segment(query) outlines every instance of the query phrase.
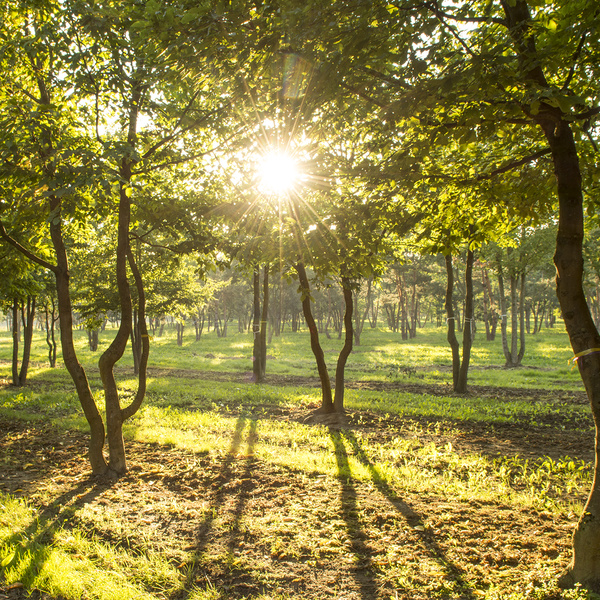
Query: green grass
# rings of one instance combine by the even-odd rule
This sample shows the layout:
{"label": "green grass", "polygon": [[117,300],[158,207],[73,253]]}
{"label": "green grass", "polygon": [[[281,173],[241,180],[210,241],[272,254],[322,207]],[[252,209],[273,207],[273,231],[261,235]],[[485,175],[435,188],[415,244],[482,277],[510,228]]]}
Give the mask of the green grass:
{"label": "green grass", "polygon": [[[446,341],[444,328],[427,327],[419,330],[416,339],[403,341],[399,335],[380,329],[367,329],[362,333],[360,346],[355,346],[347,365],[347,378],[365,381],[407,381],[427,383],[451,383],[451,351]],[[500,337],[492,342],[486,341],[482,333],[477,333],[472,352],[469,382],[474,385],[480,385],[571,390],[583,389],[578,373],[569,362],[573,355],[564,327],[559,324],[551,329],[544,329],[539,334],[526,336],[526,351],[522,368],[505,370]],[[205,333],[199,341],[195,341],[191,330],[180,348],[175,343],[175,332],[167,328],[163,336],[152,338],[150,367],[174,368],[190,370],[241,373],[249,373],[252,369],[252,336],[248,333],[238,333],[232,326],[227,338],[218,338],[214,332]],[[277,375],[318,376],[307,331],[273,337],[268,349],[268,373]],[[94,375],[99,354],[111,341],[115,331],[107,330],[100,335],[99,352],[90,352],[87,346],[87,335],[82,331],[76,332],[76,343],[80,362]],[[39,332],[35,336],[32,357],[32,373],[50,378],[59,377],[56,372],[47,368],[47,351],[43,335]],[[334,372],[337,356],[342,344],[339,339],[320,336],[330,370]],[[11,361],[11,334],[0,331],[0,360]],[[127,352],[119,364],[124,367],[132,367],[131,353]],[[8,363],[0,372],[4,378],[9,379],[10,369]]]}
{"label": "green grass", "polygon": [[[401,390],[347,389],[346,406],[358,415],[357,427],[349,433],[334,434],[327,427],[310,425],[294,420],[272,418],[276,410],[309,413],[320,402],[320,391],[316,387],[260,385],[226,380],[251,371],[251,335],[235,333],[219,340],[212,332],[197,342],[188,337],[182,347],[176,347],[172,330],[153,340],[147,398],[141,410],[124,426],[127,439],[177,448],[208,457],[247,456],[302,477],[324,477],[326,481],[357,482],[398,495],[432,496],[450,502],[499,504],[564,516],[582,511],[581,501],[591,482],[591,466],[571,456],[526,458],[519,455],[488,456],[474,452],[458,452],[451,440],[465,426],[501,427],[514,424],[551,431],[558,427],[577,433],[590,430],[589,407],[571,401],[569,394],[583,389],[577,371],[567,364],[572,355],[565,331],[559,327],[527,338],[527,351],[522,369],[504,369],[500,341],[486,342],[479,333],[474,345],[469,382],[474,386],[548,390],[547,394],[489,396],[475,393],[466,396]],[[100,514],[87,506],[77,512],[67,501],[52,517],[45,516],[29,501],[0,493],[0,575],[6,583],[18,582],[68,599],[93,598],[104,600],[157,599],[182,595],[188,600],[223,600],[223,593],[208,581],[190,584],[178,564],[214,559],[158,549],[149,544],[141,549],[110,543],[94,532],[101,529],[122,540],[133,536],[107,505]],[[450,353],[443,329],[425,328],[414,340],[402,341],[399,336],[380,330],[366,330],[348,363],[347,381],[450,385]],[[43,337],[36,333],[29,386],[19,391],[8,386],[0,389],[0,417],[50,423],[64,430],[87,428],[65,367],[48,368]],[[266,374],[317,377],[307,334],[303,332],[272,339]],[[478,591],[477,598],[512,600],[555,598],[550,575],[518,592],[493,585]],[[85,332],[76,332],[80,360],[86,367],[101,411],[102,397],[96,364],[99,354],[88,351]],[[398,419],[402,434],[375,436],[360,431],[362,416],[370,420]],[[303,526],[301,505],[291,504],[287,518],[299,523],[296,535],[307,548],[312,543],[310,527]],[[384,568],[395,581],[412,580],[411,567],[391,555]],[[10,335],[2,331],[0,341],[0,377],[10,381]],[[274,523],[266,520],[243,526],[258,536],[277,527],[283,531],[286,521]],[[341,341],[323,338],[322,342],[332,373]],[[120,370],[117,381],[123,393],[135,389],[136,382],[129,371]],[[291,596],[276,593],[247,596],[253,600],[282,600]],[[194,376],[194,370],[221,373],[225,382]],[[284,548],[274,534],[270,553],[298,552]],[[564,599],[587,598],[585,592],[575,590],[561,594]],[[234,568],[238,558],[225,553],[217,559]],[[119,366],[130,370],[132,361],[128,352]],[[101,350],[110,342],[110,331],[101,335]],[[178,369],[177,376],[169,376],[168,369]],[[241,432],[252,432],[245,442]]]}

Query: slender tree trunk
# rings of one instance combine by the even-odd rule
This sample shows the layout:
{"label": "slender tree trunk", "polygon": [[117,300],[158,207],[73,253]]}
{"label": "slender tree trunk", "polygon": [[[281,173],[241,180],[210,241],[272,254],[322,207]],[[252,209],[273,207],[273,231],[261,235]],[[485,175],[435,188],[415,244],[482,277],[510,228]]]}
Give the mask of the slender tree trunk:
{"label": "slender tree trunk", "polygon": [[510,288],[511,310],[511,336],[510,363],[506,366],[514,367],[519,366],[518,359],[519,314],[518,295],[517,295],[519,275],[513,272],[510,276]]}
{"label": "slender tree trunk", "polygon": [[322,404],[319,413],[331,413],[335,411],[333,400],[330,380],[324,356],[324,353],[319,341],[319,337],[315,321],[312,313],[311,304],[310,288],[304,264],[299,262],[294,265],[299,277],[303,313],[309,330],[311,343],[311,348],[314,354],[321,383],[322,395]]}
{"label": "slender tree trunk", "polygon": [[344,321],[345,331],[345,342],[338,358],[336,369],[335,382],[334,408],[336,412],[340,413],[344,412],[345,367],[348,358],[352,351],[353,345],[353,296],[349,279],[342,277],[342,286],[345,305]]}
{"label": "slender tree trunk", "polygon": [[260,269],[256,266],[253,272],[253,358],[253,378],[256,383],[260,383],[263,381],[262,370],[262,358],[261,343],[262,339],[260,333]]}
{"label": "slender tree trunk", "polygon": [[19,376],[19,353],[20,331],[19,306],[19,302],[17,298],[14,298],[12,308],[12,336],[13,340],[12,349],[12,373],[13,385],[19,387],[22,385]]}
{"label": "slender tree trunk", "polygon": [[[130,202],[126,192],[126,184],[121,182],[119,208],[117,254],[116,259],[116,272],[117,286],[119,293],[121,313],[121,323],[112,342],[99,359],[99,368],[104,390],[105,399],[107,430],[107,437],[109,449],[109,468],[117,474],[121,474],[127,472],[127,465],[122,431],[123,421],[118,391],[113,369],[123,355],[132,331],[132,320],[133,316],[131,296],[127,273],[127,257],[130,251],[129,246],[129,238]],[[124,160],[121,168],[122,172],[122,181],[130,181],[130,165]]]}
{"label": "slender tree trunk", "polygon": [[28,296],[26,304],[23,305],[22,313],[23,331],[23,352],[21,364],[21,368],[19,374],[19,381],[21,386],[25,385],[30,361],[31,350],[33,335],[33,330],[35,317],[36,297]]}
{"label": "slender tree trunk", "polygon": [[51,310],[46,302],[45,309],[46,340],[48,347],[48,358],[51,369],[56,367],[57,347],[55,336],[56,309],[54,298],[50,298]]}
{"label": "slender tree trunk", "polygon": [[519,304],[519,328],[520,326],[519,339],[520,345],[517,357],[517,364],[521,366],[525,351],[525,345],[526,341],[525,336],[525,289],[526,275],[523,270],[520,275]]}
{"label": "slender tree trunk", "polygon": [[269,272],[268,265],[265,264],[263,274],[263,298],[260,329],[261,349],[261,379],[264,380],[266,375],[267,351],[267,331],[268,323],[269,301]]}
{"label": "slender tree trunk", "polygon": [[463,331],[463,336],[462,359],[457,380],[455,387],[455,392],[464,393],[467,391],[467,383],[469,364],[474,331],[474,313],[473,290],[473,279],[472,274],[474,259],[474,252],[468,249],[467,256],[465,274],[465,321]]}
{"label": "slender tree trunk", "polygon": [[52,243],[56,254],[57,264],[54,272],[56,280],[58,312],[59,313],[61,346],[64,363],[75,385],[79,400],[90,428],[89,459],[93,474],[101,475],[106,472],[107,466],[103,453],[103,449],[105,438],[105,430],[102,417],[97,407],[84,369],[78,360],[73,339],[73,326],[72,307],[70,294],[68,261],[62,233],[62,222],[60,218],[60,211],[61,207],[59,198],[50,197],[50,204],[51,214],[55,214],[56,218],[50,221],[50,231]]}
{"label": "slender tree trunk", "polygon": [[447,254],[445,259],[447,278],[447,284],[445,300],[445,306],[447,318],[447,337],[452,353],[452,364],[453,386],[455,390],[458,384],[460,369],[460,349],[456,334],[455,320],[453,304],[454,273],[451,254]]}
{"label": "slender tree trunk", "polygon": [[507,314],[507,306],[505,293],[503,272],[500,255],[497,256],[497,273],[499,288],[501,319],[501,330],[502,346],[505,359],[505,366],[511,366],[512,363],[510,350],[508,345],[507,324],[508,315]]}

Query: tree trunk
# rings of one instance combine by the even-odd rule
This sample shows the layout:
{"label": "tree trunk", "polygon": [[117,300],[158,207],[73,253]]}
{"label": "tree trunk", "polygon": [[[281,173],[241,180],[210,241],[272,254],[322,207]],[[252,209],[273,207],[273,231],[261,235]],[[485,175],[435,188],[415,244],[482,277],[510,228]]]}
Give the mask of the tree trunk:
{"label": "tree trunk", "polygon": [[322,395],[322,404],[319,413],[332,413],[335,409],[333,402],[330,379],[324,357],[324,353],[319,341],[319,337],[315,321],[312,315],[310,289],[305,267],[302,262],[297,262],[295,268],[299,277],[303,313],[309,330],[311,343],[311,348],[314,354],[321,383]]}
{"label": "tree trunk", "polygon": [[455,391],[459,393],[465,393],[467,390],[467,381],[469,364],[474,331],[474,313],[473,290],[473,281],[472,274],[474,259],[474,252],[468,249],[467,256],[465,274],[465,321],[463,331],[463,338],[462,359],[455,387]]}
{"label": "tree trunk", "polygon": [[36,299],[35,297],[28,296],[26,305],[23,303],[22,311],[23,335],[23,352],[21,364],[21,368],[19,374],[19,385],[23,386],[26,382],[30,359],[35,315]]}
{"label": "tree trunk", "polygon": [[256,383],[261,383],[263,380],[262,371],[262,358],[263,354],[261,350],[261,345],[262,339],[260,333],[260,271],[258,266],[255,266],[253,273],[253,359],[253,378]]}
{"label": "tree trunk", "polygon": [[520,326],[519,339],[520,345],[517,357],[517,364],[521,366],[525,351],[525,287],[526,275],[523,270],[520,275],[519,305],[519,328]]}
{"label": "tree trunk", "polygon": [[502,346],[505,359],[505,366],[511,366],[511,356],[508,344],[507,327],[507,321],[508,317],[506,299],[504,285],[504,279],[501,258],[498,254],[497,261],[497,273],[499,288],[501,319],[501,330]]}
{"label": "tree trunk", "polygon": [[262,306],[260,330],[261,348],[261,380],[264,380],[266,375],[267,351],[267,332],[268,322],[269,300],[269,273],[268,266],[265,264],[263,275],[263,302]]}
{"label": "tree trunk", "polygon": [[62,223],[60,217],[60,211],[61,207],[59,198],[50,197],[50,204],[51,214],[55,214],[56,218],[50,221],[50,233],[57,260],[57,264],[54,270],[56,281],[58,310],[60,325],[60,335],[63,360],[76,388],[79,400],[90,428],[89,459],[93,474],[100,475],[106,472],[107,466],[103,453],[103,449],[105,438],[105,430],[102,417],[97,407],[84,369],[78,360],[73,339],[73,321],[69,282],[69,274],[68,261],[62,233]]}
{"label": "tree trunk", "polygon": [[335,385],[334,404],[335,412],[344,413],[345,366],[353,347],[353,296],[349,279],[342,277],[342,286],[345,305],[344,321],[345,329],[345,342],[338,358],[335,377]]}
{"label": "tree trunk", "polygon": [[518,359],[519,322],[519,313],[518,294],[517,294],[519,275],[516,273],[511,273],[510,278],[510,289],[511,311],[511,336],[510,359],[510,365],[507,360],[507,366],[514,367],[520,366]]}
{"label": "tree trunk", "polygon": [[[559,219],[554,260],[557,272],[556,291],[567,332],[590,403],[596,431],[594,477],[589,497],[573,536],[573,554],[571,562],[558,582],[563,588],[580,584],[594,591],[600,591],[600,335],[596,328],[586,301],[583,286],[584,267],[583,254],[584,220],[582,181],[576,145],[572,131],[560,108],[551,106],[542,101],[534,120],[542,129],[551,151],[557,185],[559,209]],[[526,82],[538,90],[550,89],[537,56],[528,3],[524,0],[503,0],[502,6],[507,18],[507,24],[521,63],[528,66],[525,72]]]}
{"label": "tree trunk", "polygon": [[20,331],[19,306],[19,302],[17,298],[14,298],[12,308],[12,336],[13,340],[12,349],[12,375],[13,385],[19,387],[22,385],[19,376],[19,353]]}
{"label": "tree trunk", "polygon": [[46,302],[45,311],[46,337],[46,342],[48,346],[48,359],[51,368],[56,368],[57,348],[55,333],[55,323],[57,319],[55,302],[53,298],[50,299],[52,309],[50,311],[48,305]]}
{"label": "tree trunk", "polygon": [[559,123],[542,121],[541,125],[551,148],[558,187],[559,211],[559,223],[554,261],[557,271],[557,294],[565,324],[590,403],[596,431],[594,479],[589,497],[573,536],[573,559],[559,582],[564,586],[579,583],[595,591],[600,591],[600,336],[593,321],[583,290],[583,258],[582,245],[584,233],[583,199],[578,158],[572,132],[567,122],[560,119]]}
{"label": "tree trunk", "polygon": [[447,318],[447,337],[452,353],[452,362],[453,390],[458,384],[460,369],[460,363],[459,344],[456,335],[455,318],[454,314],[453,301],[454,273],[451,254],[447,254],[445,259],[447,278],[447,284],[445,302],[445,306]]}

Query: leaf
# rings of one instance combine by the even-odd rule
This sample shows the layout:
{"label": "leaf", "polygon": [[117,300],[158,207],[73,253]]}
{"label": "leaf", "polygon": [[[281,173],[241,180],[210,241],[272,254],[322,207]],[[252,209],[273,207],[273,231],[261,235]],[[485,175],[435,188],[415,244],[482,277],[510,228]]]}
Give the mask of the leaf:
{"label": "leaf", "polygon": [[3,559],[0,564],[1,568],[6,568],[15,560],[17,555],[16,550],[14,550],[14,551],[5,557]]}

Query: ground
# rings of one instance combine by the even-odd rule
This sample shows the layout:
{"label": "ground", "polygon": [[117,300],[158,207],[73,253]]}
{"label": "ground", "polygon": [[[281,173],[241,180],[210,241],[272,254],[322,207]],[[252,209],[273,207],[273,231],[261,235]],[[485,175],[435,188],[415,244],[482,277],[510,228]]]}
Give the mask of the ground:
{"label": "ground", "polygon": [[[0,421],[0,456],[5,457],[0,477],[0,490],[30,498],[45,519],[92,529],[109,543],[133,549],[151,548],[162,553],[185,574],[189,586],[214,587],[227,599],[252,598],[264,593],[288,598],[356,600],[386,599],[477,598],[495,589],[524,591],[540,584],[543,577],[556,577],[569,560],[570,537],[579,515],[505,505],[495,501],[454,500],[437,493],[398,492],[379,479],[364,481],[297,472],[262,462],[251,453],[255,434],[250,427],[222,456],[200,455],[162,446],[129,441],[130,473],[113,482],[91,479],[85,457],[86,435],[74,431],[58,437],[50,425]],[[491,427],[475,423],[447,424],[427,428],[427,436],[442,445],[448,439],[460,453],[478,452],[492,456],[517,454],[533,458],[545,456],[590,460],[593,449],[592,423],[575,437],[563,423],[544,423],[534,427],[515,424]],[[341,443],[338,461],[347,460],[346,448],[356,455],[363,453],[355,433],[374,438],[411,435],[405,420],[363,412],[350,412],[345,422],[331,425],[332,441]],[[489,394],[491,401],[501,402],[514,393],[535,399],[549,391],[480,388],[476,394]],[[261,418],[307,420],[306,410],[261,406]],[[23,589],[0,587],[0,599],[29,598]],[[449,393],[444,387],[428,386],[427,393]],[[568,394],[572,402],[586,402],[581,394]],[[35,590],[32,599],[49,597]],[[98,529],[101,514],[106,523]]]}

